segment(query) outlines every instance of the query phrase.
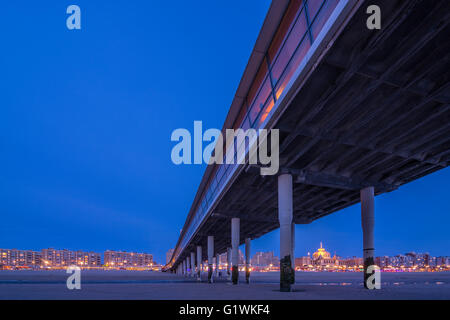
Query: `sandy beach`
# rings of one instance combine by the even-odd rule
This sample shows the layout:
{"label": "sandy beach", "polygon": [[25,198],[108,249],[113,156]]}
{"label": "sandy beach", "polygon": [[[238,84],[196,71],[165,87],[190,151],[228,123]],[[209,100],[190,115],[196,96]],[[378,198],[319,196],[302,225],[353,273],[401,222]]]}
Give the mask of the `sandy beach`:
{"label": "sandy beach", "polygon": [[0,299],[6,300],[29,299],[156,299],[171,300],[186,299],[191,300],[230,299],[235,300],[294,299],[446,299],[450,299],[450,272],[430,273],[381,273],[382,290],[367,290],[362,287],[362,273],[299,272],[296,273],[296,281],[293,292],[287,293],[279,292],[279,276],[278,272],[266,273],[252,272],[250,285],[244,283],[244,275],[240,274],[240,284],[232,285],[224,278],[216,279],[215,283],[209,284],[204,281],[200,282],[193,278],[185,277],[167,273],[155,272],[125,271],[81,271],[81,290],[67,290],[66,281],[69,275],[64,270],[59,271],[0,271]]}

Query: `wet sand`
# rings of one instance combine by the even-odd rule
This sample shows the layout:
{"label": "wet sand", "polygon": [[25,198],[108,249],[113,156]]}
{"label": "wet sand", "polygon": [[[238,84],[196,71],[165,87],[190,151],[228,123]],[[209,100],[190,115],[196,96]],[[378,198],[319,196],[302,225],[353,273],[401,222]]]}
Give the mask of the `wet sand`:
{"label": "wet sand", "polygon": [[144,271],[81,271],[81,290],[67,290],[66,281],[69,275],[64,270],[60,271],[0,271],[0,299],[159,299],[167,299],[171,300],[186,299],[235,299],[239,300],[290,299],[445,299],[450,300],[450,272],[430,273],[381,273],[381,290],[367,290],[363,288],[362,273],[297,272],[294,292],[286,293],[279,292],[279,273],[275,272],[265,273],[252,272],[250,286],[244,283],[244,274],[240,274],[240,284],[231,286],[226,277],[217,280],[212,284],[205,283],[205,274],[200,284],[196,279],[167,273]]}

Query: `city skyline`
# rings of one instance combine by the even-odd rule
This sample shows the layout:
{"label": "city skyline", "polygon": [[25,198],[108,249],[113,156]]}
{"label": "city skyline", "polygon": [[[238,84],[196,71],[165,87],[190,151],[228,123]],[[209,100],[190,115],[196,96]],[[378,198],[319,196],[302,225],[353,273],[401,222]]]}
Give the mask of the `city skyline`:
{"label": "city skyline", "polygon": [[158,265],[157,261],[153,260],[153,254],[142,252],[131,252],[111,250],[106,250],[102,252],[75,250],[48,248],[44,248],[40,250],[18,249],[14,249],[0,248],[0,269],[6,267],[23,267],[46,268],[66,268],[71,265],[90,268],[101,267],[117,268],[124,267],[152,267]]}
{"label": "city skyline", "polygon": [[[19,251],[23,256],[23,261],[29,261],[23,265],[29,266],[34,265],[41,265],[40,261],[49,263],[55,258],[52,256],[61,255],[66,261],[70,260],[74,264],[78,264],[79,260],[88,259],[89,263],[85,266],[119,267],[119,266],[133,266],[133,262],[135,258],[140,257],[144,260],[148,256],[151,261],[152,265],[157,265],[164,266],[169,260],[174,249],[169,249],[166,253],[166,258],[165,262],[158,263],[153,257],[153,253],[119,250],[113,250],[107,249],[101,252],[87,251],[78,249],[73,250],[50,247],[37,250],[19,248],[0,248],[0,267],[6,256],[8,251],[16,251],[15,256]],[[295,255],[296,262],[302,259],[316,259],[320,257],[338,259],[363,259],[359,256],[342,256],[335,247],[328,251],[320,240],[320,245],[315,248],[310,248],[306,255],[301,256]],[[278,256],[274,255],[274,250],[264,251],[256,251],[252,254],[250,259],[252,266],[266,266],[270,263],[275,265],[279,264]],[[399,257],[411,255],[426,255],[434,259],[443,258],[450,262],[450,256],[446,255],[432,255],[427,251],[420,252],[412,250],[408,252],[398,253],[391,255],[377,255],[377,265],[383,264],[383,261],[389,258]],[[239,264],[244,266],[244,253],[239,249]],[[220,264],[226,263],[226,253],[220,255]],[[58,262],[56,266],[62,266],[71,264],[67,262],[63,263]],[[91,265],[91,259],[95,262]],[[265,262],[261,264],[260,260]],[[126,259],[129,263],[128,265]]]}

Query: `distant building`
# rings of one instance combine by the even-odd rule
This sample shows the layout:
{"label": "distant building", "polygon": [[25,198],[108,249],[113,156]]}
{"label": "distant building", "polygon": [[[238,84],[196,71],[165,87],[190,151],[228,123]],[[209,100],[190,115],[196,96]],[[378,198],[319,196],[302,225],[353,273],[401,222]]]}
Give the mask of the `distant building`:
{"label": "distant building", "polygon": [[221,266],[225,266],[227,263],[227,253],[222,253],[224,254],[219,255],[219,265]]}
{"label": "distant building", "polygon": [[445,257],[447,256],[442,257],[442,256],[440,257],[436,257],[436,265],[439,266],[450,266],[450,257]]}
{"label": "distant building", "polygon": [[166,254],[166,263],[167,265],[170,261],[174,252],[174,249],[169,249]]}
{"label": "distant building", "polygon": [[409,256],[401,255],[401,254],[389,258],[389,264],[393,266],[399,266],[412,267],[413,265],[413,263],[410,257]]}
{"label": "distant building", "polygon": [[73,251],[65,249],[57,249],[50,248],[46,249],[41,249],[41,262],[42,266],[47,267],[66,267],[72,265],[76,265],[82,267],[99,267],[102,265],[101,260],[101,254],[95,252]]}
{"label": "distant building", "polygon": [[408,252],[410,253],[406,253],[404,257],[405,257],[405,261],[404,265],[407,267],[412,267],[416,266],[416,255],[418,255],[414,252]]}
{"label": "distant building", "polygon": [[312,260],[310,256],[308,255],[309,256],[298,257],[300,258],[295,258],[295,267],[297,268],[301,268],[306,267],[312,264]]}
{"label": "distant building", "polygon": [[242,251],[240,249],[239,251],[239,259],[238,264],[240,265],[244,265],[244,255]]}
{"label": "distant building", "polygon": [[430,257],[429,253],[418,253],[420,254],[416,254],[415,265],[417,265],[419,267],[425,267],[429,266],[431,261],[430,262]]}
{"label": "distant building", "polygon": [[104,265],[107,267],[153,267],[153,258],[152,254],[121,251],[114,251],[108,250],[104,252]]}
{"label": "distant building", "polygon": [[336,256],[332,257],[331,257],[330,253],[326,251],[323,247],[321,241],[320,246],[317,251],[313,253],[313,257],[312,262],[314,265],[322,267],[339,265],[339,260]]}
{"label": "distant building", "polygon": [[389,256],[382,256],[380,257],[376,257],[375,260],[375,265],[376,265],[381,268],[384,268],[392,265],[391,262],[391,260]]}
{"label": "distant building", "polygon": [[430,256],[429,259],[429,266],[432,267],[436,267],[437,265],[437,258],[435,257]]}
{"label": "distant building", "polygon": [[256,252],[254,256],[251,259],[251,264],[252,266],[261,267],[265,267],[278,265],[279,263],[278,259],[274,255],[273,251],[269,251],[271,252]]}
{"label": "distant building", "polygon": [[4,266],[13,267],[39,267],[41,262],[41,253],[36,251],[28,250],[6,249],[0,249],[0,265]]}
{"label": "distant building", "polygon": [[340,261],[340,265],[348,267],[355,267],[362,266],[363,264],[363,258],[355,257],[350,257],[352,258],[341,259]]}

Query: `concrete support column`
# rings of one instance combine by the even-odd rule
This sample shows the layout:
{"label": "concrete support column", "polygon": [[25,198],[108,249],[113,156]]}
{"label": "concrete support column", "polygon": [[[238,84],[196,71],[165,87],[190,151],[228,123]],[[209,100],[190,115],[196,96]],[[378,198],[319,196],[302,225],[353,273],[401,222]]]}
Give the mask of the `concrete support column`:
{"label": "concrete support column", "polygon": [[201,246],[197,246],[197,280],[200,281],[201,281],[201,273],[202,255],[202,250]]}
{"label": "concrete support column", "polygon": [[288,174],[283,174],[278,177],[278,205],[280,228],[280,291],[285,292],[291,291],[291,284],[295,283],[295,275],[294,270],[292,267],[292,231],[293,209],[293,188],[292,175]]}
{"label": "concrete support column", "polygon": [[215,271],[216,277],[219,277],[219,271],[220,255],[218,254],[216,254],[215,267]]}
{"label": "concrete support column", "polygon": [[232,244],[232,281],[233,285],[238,283],[239,273],[238,269],[239,259],[239,255],[240,227],[240,219],[238,218],[232,218],[231,222]]}
{"label": "concrete support column", "polygon": [[212,278],[213,272],[213,267],[214,247],[214,236],[208,236],[207,248],[208,254],[208,283],[212,283],[213,281],[213,276]]}
{"label": "concrete support column", "polygon": [[374,187],[368,187],[360,190],[361,208],[361,218],[363,234],[363,248],[364,270],[364,287],[367,288],[367,279],[375,272],[374,268],[372,273],[366,271],[369,267],[375,265],[374,258],[374,226],[375,222],[374,211]]}
{"label": "concrete support column", "polygon": [[189,270],[189,259],[187,256],[185,259],[185,275],[186,277],[190,274],[188,274]]}
{"label": "concrete support column", "polygon": [[186,276],[186,260],[183,260],[183,275]]}
{"label": "concrete support column", "polygon": [[191,265],[191,269],[190,276],[193,277],[194,277],[195,273],[195,253],[193,252],[191,252],[190,257]]}
{"label": "concrete support column", "polygon": [[191,269],[190,266],[191,268],[190,256],[188,255],[186,259],[186,268],[187,274],[185,274],[189,277],[191,273]]}
{"label": "concrete support column", "polygon": [[231,248],[227,248],[227,272],[228,280],[232,281],[231,280]]}
{"label": "concrete support column", "polygon": [[250,238],[246,238],[245,241],[245,265],[246,283],[249,284],[250,282],[250,266],[251,244],[251,240]]}
{"label": "concrete support column", "polygon": [[227,250],[227,274],[230,278],[231,281],[231,270],[230,272],[231,268],[231,248],[228,247]]}
{"label": "concrete support column", "polygon": [[208,267],[207,261],[203,261],[202,264],[202,272],[206,272]]}

